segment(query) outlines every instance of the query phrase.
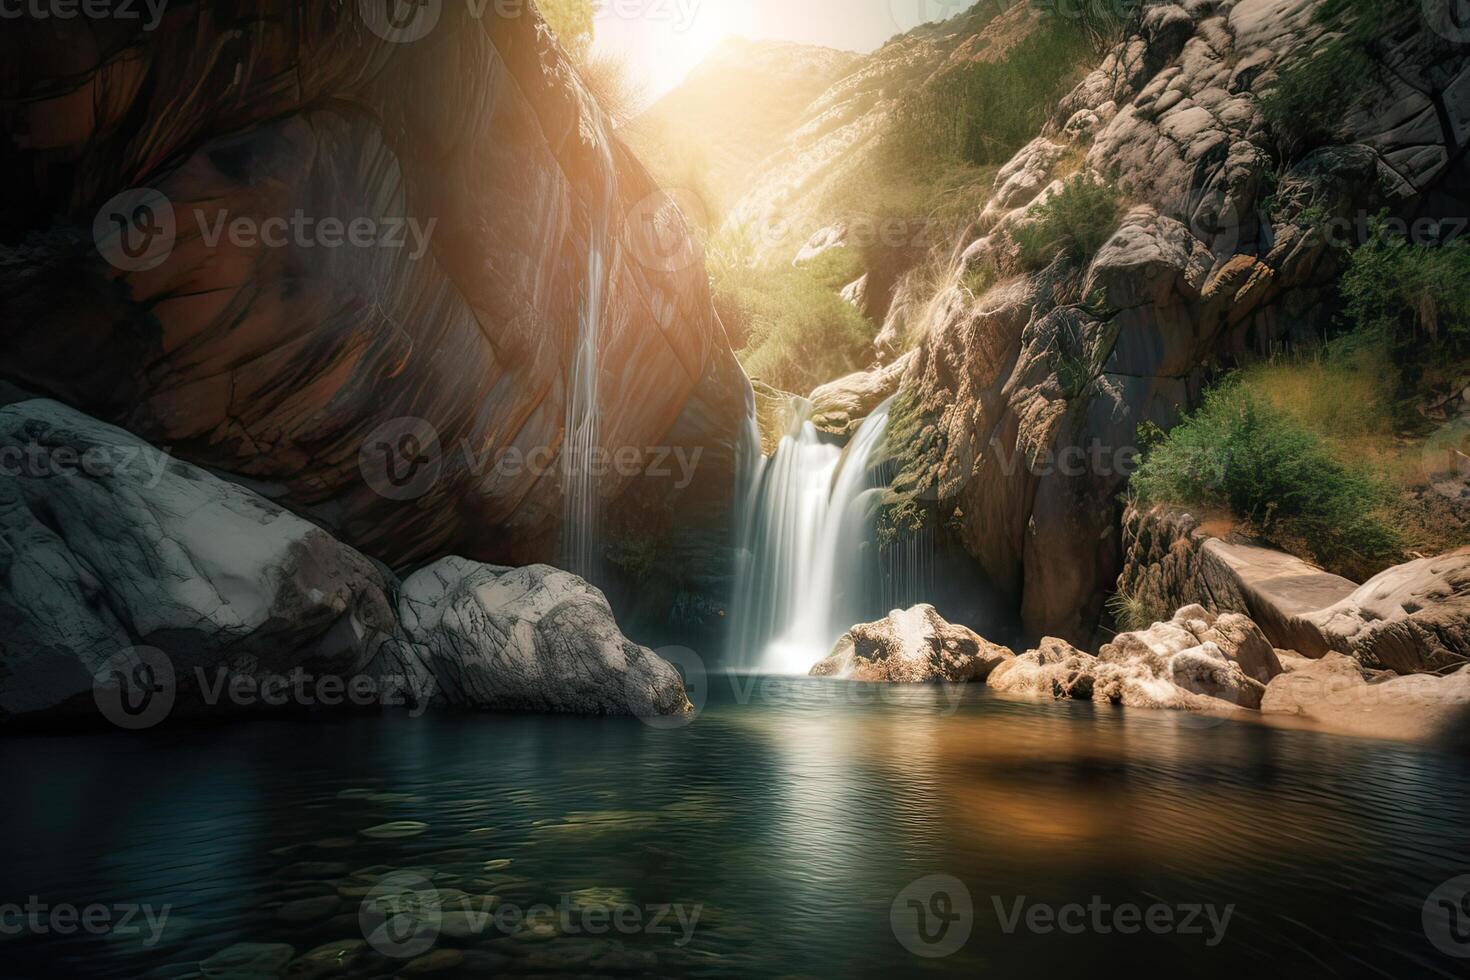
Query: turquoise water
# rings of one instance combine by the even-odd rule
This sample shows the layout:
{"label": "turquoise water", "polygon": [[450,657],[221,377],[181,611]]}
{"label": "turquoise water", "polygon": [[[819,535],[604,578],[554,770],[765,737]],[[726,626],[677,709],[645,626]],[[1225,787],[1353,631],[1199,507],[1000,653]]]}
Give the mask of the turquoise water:
{"label": "turquoise water", "polygon": [[[1042,976],[1080,970],[1172,969],[1205,976],[1282,975],[1463,976],[1467,962],[1440,952],[1424,929],[1423,907],[1438,884],[1470,871],[1470,761],[1417,747],[1081,704],[1007,701],[983,689],[868,689],[832,682],[711,678],[708,704],[689,726],[663,730],[638,721],[442,715],[278,722],[94,737],[7,737],[0,746],[8,800],[0,817],[0,901],[86,906],[169,908],[159,934],[21,935],[0,942],[4,976],[190,976],[201,960],[238,941],[288,943],[299,954],[324,943],[362,941],[361,892],[398,869],[413,869],[450,895],[488,896],[528,914],[457,938],[439,932],[437,946],[472,954],[437,977],[540,974],[769,977],[940,975]],[[948,957],[920,957],[906,887],[937,873],[963,882],[973,914],[939,942],[969,937]],[[1180,925],[1193,907],[1231,910],[1221,933],[1198,911],[1192,932],[1029,929],[1066,905],[1162,907]],[[403,964],[370,947],[309,976],[392,976]],[[948,892],[942,902],[921,894],[929,936],[964,904]],[[282,899],[326,899],[312,922],[280,922]],[[416,836],[376,840],[359,832],[395,820],[427,824]],[[591,936],[586,930],[622,908],[624,929]]]}

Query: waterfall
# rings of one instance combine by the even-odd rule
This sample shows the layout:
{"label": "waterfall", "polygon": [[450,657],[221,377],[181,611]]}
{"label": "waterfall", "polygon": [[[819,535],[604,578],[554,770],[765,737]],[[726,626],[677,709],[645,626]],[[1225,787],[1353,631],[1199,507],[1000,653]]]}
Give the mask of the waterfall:
{"label": "waterfall", "polygon": [[594,463],[600,444],[600,415],[598,401],[600,324],[603,310],[604,273],[600,242],[594,240],[589,244],[587,273],[578,313],[578,339],[570,374],[565,423],[565,444],[562,452],[564,487],[563,516],[563,545],[565,568],[590,581],[597,580],[600,519],[600,497]]}
{"label": "waterfall", "polygon": [[888,475],[882,457],[891,403],[885,402],[863,424],[845,449],[824,438],[810,421],[812,405],[804,399],[793,400],[794,423],[773,457],[762,460],[751,474],[738,527],[740,542],[733,629],[734,650],[744,666],[768,673],[805,674],[828,653],[838,637],[854,623],[880,618],[893,608],[910,604],[923,594],[927,566],[922,535],[898,542],[894,568],[888,568],[877,538],[877,517]]}
{"label": "waterfall", "polygon": [[[616,168],[606,140],[598,141],[603,169],[602,195],[589,222],[587,264],[578,307],[577,340],[569,371],[561,461],[563,484],[562,552],[564,568],[597,585],[601,580],[601,489],[598,478],[601,447],[600,385],[602,328],[606,305],[606,288],[609,269],[615,268],[619,258],[617,238],[611,234],[612,213],[617,201]],[[610,130],[599,110],[595,110],[605,132]]]}

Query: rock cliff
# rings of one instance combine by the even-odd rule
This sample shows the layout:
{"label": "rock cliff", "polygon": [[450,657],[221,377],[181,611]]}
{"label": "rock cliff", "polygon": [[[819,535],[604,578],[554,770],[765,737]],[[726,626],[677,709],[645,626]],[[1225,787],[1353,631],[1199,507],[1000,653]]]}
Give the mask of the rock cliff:
{"label": "rock cliff", "polygon": [[[373,5],[263,2],[169,4],[154,31],[120,20],[9,20],[0,43],[0,112],[7,121],[0,162],[9,189],[0,208],[0,378],[66,403],[250,488],[328,529],[346,544],[399,569],[454,553],[510,565],[555,559],[562,516],[568,392],[579,335],[590,316],[597,322],[600,444],[613,462],[598,484],[608,534],[659,540],[661,560],[637,567],[640,575],[698,553],[669,589],[721,581],[724,552],[702,535],[726,519],[748,388],[710,304],[698,248],[678,212],[618,140],[530,4],[511,18],[472,4],[425,5],[405,30],[361,18]],[[672,449],[698,461],[690,480],[681,480]]]}
{"label": "rock cliff", "polygon": [[[1470,48],[1428,29],[1416,4],[1406,5],[1378,41],[1361,110],[1342,118],[1330,145],[1300,156],[1280,146],[1266,125],[1260,99],[1287,64],[1328,29],[1313,19],[1314,0],[1228,0],[1224,2],[1149,5],[1135,30],[1057,108],[1041,134],[998,173],[995,195],[960,248],[959,272],[990,269],[998,281],[976,298],[954,277],[918,323],[919,353],[902,386],[917,411],[922,436],[911,461],[907,488],[927,500],[994,580],[1019,605],[1028,631],[1091,646],[1104,601],[1122,566],[1120,500],[1140,423],[1167,426],[1196,401],[1208,366],[1317,331],[1330,315],[1334,260],[1318,220],[1388,209],[1414,219],[1464,213]],[[1038,272],[1020,266],[1015,231],[1037,220],[1029,208],[1062,192],[1064,168],[1081,155],[1085,180],[1111,180],[1129,207],[1114,234],[1080,266],[1064,257]]]}

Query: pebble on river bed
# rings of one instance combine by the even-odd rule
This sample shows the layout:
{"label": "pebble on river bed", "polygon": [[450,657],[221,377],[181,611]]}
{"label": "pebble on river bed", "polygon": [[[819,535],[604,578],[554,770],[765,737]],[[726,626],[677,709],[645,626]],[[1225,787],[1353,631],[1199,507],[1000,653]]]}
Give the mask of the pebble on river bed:
{"label": "pebble on river bed", "polygon": [[417,836],[425,832],[428,828],[428,824],[417,821],[404,820],[391,822],[377,825],[358,831],[363,836],[374,839],[401,839]]}

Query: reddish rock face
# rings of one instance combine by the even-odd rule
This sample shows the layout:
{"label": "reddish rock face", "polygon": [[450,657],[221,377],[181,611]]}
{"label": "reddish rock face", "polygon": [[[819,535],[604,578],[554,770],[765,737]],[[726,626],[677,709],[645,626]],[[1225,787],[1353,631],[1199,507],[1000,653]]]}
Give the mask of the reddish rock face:
{"label": "reddish rock face", "polygon": [[[562,505],[561,444],[581,304],[601,296],[600,395],[602,447],[625,458],[600,483],[610,527],[643,534],[649,511],[659,512],[660,534],[719,525],[729,507],[732,462],[750,391],[710,304],[702,258],[681,217],[617,140],[529,4],[520,17],[472,16],[477,5],[445,3],[428,35],[409,44],[385,41],[360,19],[361,4],[256,3],[171,5],[156,28],[84,19],[10,22],[0,43],[0,108],[6,123],[0,166],[8,187],[0,218],[0,378],[116,423],[186,459],[224,473],[325,524],[348,543],[399,568],[451,553],[512,564],[554,558]],[[116,194],[151,188],[149,231],[171,216],[174,238],[136,262],[94,239],[94,222]],[[660,446],[700,452],[691,482],[641,473]],[[406,488],[373,488],[373,454],[404,448],[398,477],[419,464]]]}

